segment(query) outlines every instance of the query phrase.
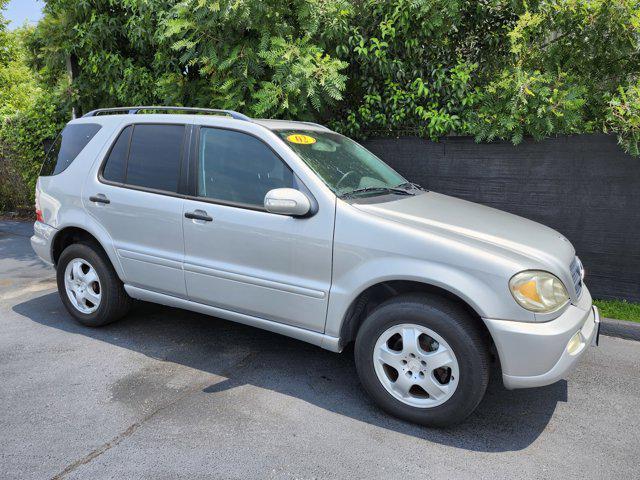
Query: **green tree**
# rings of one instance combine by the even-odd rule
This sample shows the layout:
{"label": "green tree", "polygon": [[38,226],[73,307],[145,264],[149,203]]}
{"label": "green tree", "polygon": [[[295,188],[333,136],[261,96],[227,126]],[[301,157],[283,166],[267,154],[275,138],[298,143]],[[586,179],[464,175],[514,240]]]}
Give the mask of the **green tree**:
{"label": "green tree", "polygon": [[391,2],[365,0],[361,5],[350,29],[336,49],[349,63],[348,75],[350,79],[346,95],[349,101],[344,105],[344,112],[336,127],[354,136],[361,136],[369,131],[384,135],[406,133],[436,138],[451,132],[467,133],[479,95],[479,87],[502,56],[499,46],[504,43],[506,28],[517,19],[508,2],[497,0],[472,1],[448,0],[418,1],[414,0],[398,0]]}
{"label": "green tree", "polygon": [[[480,140],[508,139],[516,144],[528,135],[537,138],[566,133],[615,132],[626,151],[639,152],[638,89],[640,62],[640,1],[631,0],[345,0],[48,0],[41,20],[35,30],[23,30],[19,61],[9,48],[0,48],[0,64],[14,58],[3,85],[25,85],[29,88],[4,88],[0,111],[18,111],[35,123],[38,117],[25,114],[38,100],[41,112],[54,112],[53,126],[74,107],[81,113],[94,108],[132,104],[170,104],[234,109],[256,116],[320,120],[351,136],[413,134],[434,139],[453,133],[473,135]],[[8,44],[5,29],[0,27],[0,46]],[[70,65],[74,81],[66,74]]]}
{"label": "green tree", "polygon": [[[99,0],[95,1],[49,0],[29,47],[35,53],[33,65],[47,84],[62,93],[66,102],[84,112],[93,108],[134,104],[169,104],[238,109],[254,115],[306,117],[340,99],[346,78],[341,72],[347,64],[326,54],[323,47],[329,28],[337,28],[335,15],[340,16],[339,2],[298,0],[293,2],[242,0],[217,1],[211,0]],[[61,85],[69,61],[75,74],[73,82],[65,88]]]}
{"label": "green tree", "polygon": [[57,134],[64,120],[52,94],[41,86],[37,76],[29,66],[31,55],[25,43],[35,34],[33,27],[23,27],[7,32],[6,23],[1,13],[6,2],[0,1],[0,210],[8,210],[26,206],[32,203],[35,182],[45,151],[46,146]]}
{"label": "green tree", "polygon": [[640,155],[640,81],[626,88],[620,86],[615,94],[610,97],[607,111],[605,131],[610,130],[618,134],[619,142],[625,150],[634,155]]}
{"label": "green tree", "polygon": [[27,64],[28,54],[25,48],[25,39],[33,34],[33,27],[23,27],[11,32],[0,32],[0,50],[2,54],[0,58],[0,119],[3,119],[28,107],[32,102],[35,96],[40,95],[41,91],[34,74]]}
{"label": "green tree", "polygon": [[[157,77],[171,68],[171,64],[159,63],[155,59],[163,45],[157,30],[159,23],[175,2],[168,0],[96,0],[92,1],[58,0],[49,0],[45,6],[43,18],[39,23],[30,44],[34,57],[33,65],[50,88],[65,96],[64,101],[77,107],[81,113],[94,108],[135,104],[155,103],[161,100],[156,93]],[[64,86],[68,65],[72,68],[74,75],[73,84]]]}
{"label": "green tree", "polygon": [[160,82],[160,96],[172,103],[239,109],[253,115],[298,118],[306,118],[320,115],[329,107],[342,99],[346,78],[342,72],[348,64],[327,53],[325,46],[331,43],[352,13],[351,4],[345,1],[321,1],[295,0],[287,2],[275,0],[185,0],[178,3],[163,20],[161,36],[170,46],[170,50],[163,50],[166,64],[172,58],[179,58],[179,64],[162,75]]}
{"label": "green tree", "polygon": [[478,107],[478,115],[470,131],[480,140],[507,138],[518,144],[526,134],[539,138],[559,133],[585,133],[609,129],[619,133],[621,142],[627,151],[637,151],[638,134],[630,132],[634,110],[629,108],[624,115],[631,123],[626,126],[618,122],[621,102],[626,103],[618,93],[630,87],[631,97],[640,71],[640,2],[633,0],[552,0],[533,2],[526,6],[508,33],[508,56],[489,81]]}

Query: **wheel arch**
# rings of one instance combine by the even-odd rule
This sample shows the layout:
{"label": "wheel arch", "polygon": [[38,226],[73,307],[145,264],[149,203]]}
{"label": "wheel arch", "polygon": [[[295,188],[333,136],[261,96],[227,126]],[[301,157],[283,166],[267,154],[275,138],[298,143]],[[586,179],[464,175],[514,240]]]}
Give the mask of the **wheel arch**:
{"label": "wheel arch", "polygon": [[88,229],[84,226],[73,224],[69,224],[59,229],[53,238],[51,244],[51,256],[54,266],[57,266],[58,260],[63,250],[70,245],[76,243],[94,243],[106,256],[114,268],[119,278],[124,281],[124,272],[110,241],[110,237],[105,233],[101,234],[95,230]]}
{"label": "wheel arch", "polygon": [[341,343],[352,341],[364,317],[378,305],[389,299],[403,294],[416,293],[434,294],[448,299],[462,306],[470,315],[481,319],[480,315],[471,305],[458,295],[442,287],[428,282],[402,279],[380,281],[364,288],[352,301],[344,314],[341,322],[340,335]]}
{"label": "wheel arch", "polygon": [[493,356],[499,363],[499,358],[490,332],[483,320],[481,314],[468,302],[455,292],[429,282],[403,279],[381,281],[369,286],[359,293],[349,306],[342,319],[339,344],[341,350],[347,345],[355,340],[357,333],[368,314],[385,301],[403,294],[417,294],[434,295],[444,298],[461,307],[469,316],[482,333]]}

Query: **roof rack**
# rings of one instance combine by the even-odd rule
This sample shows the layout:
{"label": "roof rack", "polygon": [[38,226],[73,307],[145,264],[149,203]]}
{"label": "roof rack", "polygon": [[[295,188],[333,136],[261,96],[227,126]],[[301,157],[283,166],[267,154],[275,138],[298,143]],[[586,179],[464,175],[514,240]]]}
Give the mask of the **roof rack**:
{"label": "roof rack", "polygon": [[319,127],[326,130],[329,130],[329,128],[324,125],[319,124],[314,122],[302,121],[296,121],[296,123],[299,123],[312,126]]}
{"label": "roof rack", "polygon": [[206,113],[227,115],[234,119],[246,121],[252,121],[250,117],[235,111],[228,110],[201,108],[172,106],[135,106],[131,107],[121,107],[97,109],[87,113],[82,117],[92,117],[104,114],[115,113],[138,114],[142,111],[179,111],[199,113]]}

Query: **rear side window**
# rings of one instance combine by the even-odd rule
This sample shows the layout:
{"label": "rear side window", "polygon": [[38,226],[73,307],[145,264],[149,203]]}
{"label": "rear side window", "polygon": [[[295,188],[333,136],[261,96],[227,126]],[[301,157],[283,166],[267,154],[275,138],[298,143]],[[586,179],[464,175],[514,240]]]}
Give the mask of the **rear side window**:
{"label": "rear side window", "polygon": [[120,134],[110,153],[102,173],[104,179],[118,183],[124,183],[125,179],[125,172],[126,162],[128,154],[131,135],[133,128],[132,126],[127,126]]}
{"label": "rear side window", "polygon": [[116,141],[105,164],[102,175],[105,180],[162,191],[177,192],[185,129],[184,125],[170,125],[138,124],[124,129]]}
{"label": "rear side window", "polygon": [[75,159],[102,127],[96,124],[72,124],[66,126],[62,132],[56,139],[49,151],[46,157],[41,170],[40,175],[45,176],[57,175],[66,169]]}

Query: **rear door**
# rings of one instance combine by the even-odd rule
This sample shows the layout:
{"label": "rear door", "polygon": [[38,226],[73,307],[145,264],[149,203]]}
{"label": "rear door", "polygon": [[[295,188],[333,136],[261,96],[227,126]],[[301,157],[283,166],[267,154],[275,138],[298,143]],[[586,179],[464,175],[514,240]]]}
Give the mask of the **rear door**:
{"label": "rear door", "polygon": [[189,298],[194,301],[315,331],[323,331],[331,277],[332,241],[335,203],[316,204],[316,213],[303,219],[269,213],[263,207],[264,196],[270,189],[286,187],[299,189],[314,198],[292,170],[266,142],[249,133],[222,128],[199,127],[199,138],[192,157],[193,196],[185,200],[184,230],[185,234],[185,276]]}
{"label": "rear door", "polygon": [[124,270],[126,283],[150,290],[184,297],[186,293],[182,263],[184,256],[184,247],[182,225],[183,196],[180,192],[183,161],[188,144],[191,126],[183,124],[135,123],[123,127],[96,175],[92,175],[83,191],[83,202],[87,210],[109,233]]}

